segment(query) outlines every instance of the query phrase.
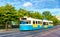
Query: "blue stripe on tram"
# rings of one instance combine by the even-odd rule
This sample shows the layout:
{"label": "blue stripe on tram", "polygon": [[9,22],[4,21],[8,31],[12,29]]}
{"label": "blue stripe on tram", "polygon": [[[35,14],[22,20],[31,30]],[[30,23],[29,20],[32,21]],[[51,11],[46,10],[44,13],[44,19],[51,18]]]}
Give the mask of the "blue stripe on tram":
{"label": "blue stripe on tram", "polygon": [[53,28],[53,26],[48,26],[48,28]]}
{"label": "blue stripe on tram", "polygon": [[[44,25],[40,26],[39,24],[37,27],[33,27],[33,25],[29,24],[20,24],[20,26],[19,30],[33,30],[44,29]],[[48,26],[48,28],[52,28],[54,26]]]}
{"label": "blue stripe on tram", "polygon": [[25,25],[21,24],[19,30],[37,30],[43,28],[39,26],[41,25],[36,26],[38,27],[33,27],[33,25],[27,24],[23,24]]}
{"label": "blue stripe on tram", "polygon": [[25,24],[27,25],[23,24],[25,25],[20,25],[20,28],[18,29],[23,30],[33,30],[32,25]]}

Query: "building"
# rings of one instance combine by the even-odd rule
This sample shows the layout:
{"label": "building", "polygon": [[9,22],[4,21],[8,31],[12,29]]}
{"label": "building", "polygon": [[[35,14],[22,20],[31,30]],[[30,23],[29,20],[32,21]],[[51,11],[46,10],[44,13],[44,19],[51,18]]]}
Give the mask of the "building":
{"label": "building", "polygon": [[60,17],[58,16],[54,16],[59,20],[60,20]]}

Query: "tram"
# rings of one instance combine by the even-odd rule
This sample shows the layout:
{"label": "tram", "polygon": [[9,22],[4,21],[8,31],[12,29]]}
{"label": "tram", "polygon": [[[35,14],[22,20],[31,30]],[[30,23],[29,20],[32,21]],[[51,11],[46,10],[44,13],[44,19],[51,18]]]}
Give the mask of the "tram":
{"label": "tram", "polygon": [[24,16],[26,17],[20,18],[20,25],[19,30],[36,30],[46,28],[52,28],[53,26],[53,21],[46,20],[36,19],[29,17],[28,17]]}

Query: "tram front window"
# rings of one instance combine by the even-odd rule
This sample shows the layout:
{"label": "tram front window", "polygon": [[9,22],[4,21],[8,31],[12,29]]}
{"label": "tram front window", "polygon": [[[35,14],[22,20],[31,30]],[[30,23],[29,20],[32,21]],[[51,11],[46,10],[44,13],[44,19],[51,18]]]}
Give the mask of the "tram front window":
{"label": "tram front window", "polygon": [[20,21],[20,24],[31,24],[31,21]]}
{"label": "tram front window", "polygon": [[24,21],[20,21],[20,24],[26,24],[26,22]]}
{"label": "tram front window", "polygon": [[43,22],[43,25],[48,25],[48,22]]}

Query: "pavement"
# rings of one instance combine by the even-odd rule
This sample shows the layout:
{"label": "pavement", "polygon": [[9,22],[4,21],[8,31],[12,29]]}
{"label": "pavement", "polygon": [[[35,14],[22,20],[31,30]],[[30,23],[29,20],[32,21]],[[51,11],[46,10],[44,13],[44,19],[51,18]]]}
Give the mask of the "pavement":
{"label": "pavement", "polygon": [[4,33],[15,32],[19,31],[19,29],[17,28],[13,28],[15,29],[11,29],[5,30],[7,29],[2,29],[1,28],[0,33]]}

